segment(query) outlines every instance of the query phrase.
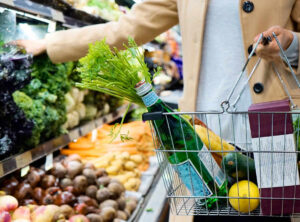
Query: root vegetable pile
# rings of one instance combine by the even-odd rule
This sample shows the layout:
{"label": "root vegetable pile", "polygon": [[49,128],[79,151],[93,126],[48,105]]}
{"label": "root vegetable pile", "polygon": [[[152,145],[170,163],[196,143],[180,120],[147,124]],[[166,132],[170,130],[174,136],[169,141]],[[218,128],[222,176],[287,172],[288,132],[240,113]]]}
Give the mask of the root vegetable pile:
{"label": "root vegetable pile", "polygon": [[[71,155],[62,161],[54,164],[54,168],[48,172],[31,166],[30,171],[25,177],[20,178],[16,175],[11,177],[4,181],[1,190],[5,192],[9,198],[4,199],[9,201],[12,197],[13,207],[15,211],[12,216],[16,219],[26,219],[33,222],[44,221],[64,221],[68,219],[70,221],[99,221],[108,222],[117,219],[127,220],[135,209],[137,204],[137,199],[130,197],[125,197],[125,188],[118,180],[110,178],[104,169],[97,169],[91,164],[82,164],[79,156]],[[18,202],[21,207],[17,208]],[[5,209],[10,206],[4,205]],[[0,207],[2,206],[0,196]],[[28,206],[32,206],[33,210]]]}

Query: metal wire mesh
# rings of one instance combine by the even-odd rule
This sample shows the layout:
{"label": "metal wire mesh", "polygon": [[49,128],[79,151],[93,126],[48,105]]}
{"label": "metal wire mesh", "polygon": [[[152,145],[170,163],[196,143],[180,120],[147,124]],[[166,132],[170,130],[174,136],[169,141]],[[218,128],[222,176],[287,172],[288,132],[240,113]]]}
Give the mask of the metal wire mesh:
{"label": "metal wire mesh", "polygon": [[[151,121],[154,143],[156,148],[156,152],[172,212],[178,215],[189,215],[266,216],[287,216],[300,217],[300,193],[298,163],[299,159],[297,159],[300,133],[300,112],[255,112],[251,113],[247,112],[201,112],[185,113],[175,112],[173,113],[163,113],[164,123],[168,132],[164,135],[160,135],[156,121]],[[192,172],[186,175],[185,181],[190,180],[191,187],[187,188],[186,184],[179,175],[175,164],[171,164],[169,156],[175,153],[182,153],[188,157],[188,153],[199,153],[200,151],[212,155],[216,161],[216,156],[223,158],[230,153],[238,153],[244,156],[246,160],[242,164],[246,165],[246,170],[244,170],[244,175],[241,179],[240,167],[237,160],[236,163],[235,172],[228,176],[224,162],[218,163],[221,170],[226,176],[226,195],[218,195],[218,186],[214,183],[212,191],[216,200],[212,206],[208,206],[207,201],[210,197],[203,195],[194,195],[194,186],[198,185],[193,183]],[[195,135],[199,135],[196,129],[200,122],[205,124],[206,134],[207,139],[206,146],[208,150],[202,150],[200,141],[195,136],[195,147],[187,147],[187,142],[185,129],[182,123],[183,118],[179,118],[180,127],[176,127],[169,125],[170,119],[179,116],[183,117],[188,114],[191,117],[190,122],[194,130]],[[250,197],[252,192],[248,182],[248,196],[244,197],[239,196],[240,189],[238,188],[238,196],[228,196],[231,185],[242,180],[251,181],[259,185],[259,197]],[[258,123],[257,128],[258,136],[255,144],[252,138],[249,121],[249,115],[254,115]],[[273,123],[278,122],[279,115],[284,116],[282,126],[285,133],[278,138]],[[261,133],[261,127],[270,127],[271,134],[266,141]],[[291,136],[287,132],[291,118],[293,121],[293,144],[289,143]],[[253,169],[249,168],[251,158],[255,160],[255,166],[256,182],[251,176]],[[179,132],[183,141],[183,146],[178,148],[173,138],[178,138]],[[259,200],[259,206],[254,210],[250,209],[250,201],[255,200]],[[265,118],[269,118],[272,120],[270,125],[261,125],[260,122]],[[235,210],[230,203],[231,199],[238,201],[238,209]],[[231,144],[234,150],[227,150],[224,146],[224,140]],[[247,211],[240,211],[243,206],[239,203],[245,204],[245,200],[249,202]],[[269,176],[268,181],[272,184],[263,185],[265,175]],[[219,138],[219,144],[212,133],[213,131]],[[263,142],[269,146],[262,146]],[[166,141],[170,141],[170,144],[165,144]],[[168,137],[167,140],[161,137]]]}

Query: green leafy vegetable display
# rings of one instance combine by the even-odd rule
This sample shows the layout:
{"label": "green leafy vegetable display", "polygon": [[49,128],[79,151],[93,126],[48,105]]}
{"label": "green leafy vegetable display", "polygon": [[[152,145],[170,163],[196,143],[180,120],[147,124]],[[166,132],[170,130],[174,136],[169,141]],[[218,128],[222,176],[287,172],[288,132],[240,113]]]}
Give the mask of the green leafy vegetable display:
{"label": "green leafy vegetable display", "polygon": [[73,67],[71,63],[62,64],[56,65],[51,62],[47,56],[36,57],[32,66],[31,81],[26,87],[21,90],[14,93],[13,96],[16,103],[24,112],[27,118],[34,122],[33,136],[26,141],[26,146],[33,147],[44,141],[57,136],[61,134],[63,131],[61,127],[66,121],[66,115],[65,94],[70,90],[70,81],[68,81],[68,77],[72,71]]}
{"label": "green leafy vegetable display", "polygon": [[129,38],[128,45],[125,45],[126,50],[118,51],[115,47],[112,51],[105,41],[97,42],[93,45],[90,45],[89,52],[84,58],[80,59],[80,64],[78,70],[81,76],[82,82],[76,84],[77,86],[101,92],[120,98],[124,98],[136,104],[143,105],[142,99],[136,94],[135,85],[140,81],[144,79],[147,82],[151,83],[151,75],[144,61],[143,53],[141,53],[138,47],[132,38]]}
{"label": "green leafy vegetable display", "polygon": [[21,89],[31,81],[30,72],[30,67],[32,63],[32,56],[24,53],[14,46],[6,46],[4,47],[0,47],[0,114],[0,158],[1,160],[11,155],[13,155],[21,151],[23,142],[26,138],[31,137],[34,125],[32,121],[27,119],[22,109],[19,108],[15,102],[12,95],[15,91]]}

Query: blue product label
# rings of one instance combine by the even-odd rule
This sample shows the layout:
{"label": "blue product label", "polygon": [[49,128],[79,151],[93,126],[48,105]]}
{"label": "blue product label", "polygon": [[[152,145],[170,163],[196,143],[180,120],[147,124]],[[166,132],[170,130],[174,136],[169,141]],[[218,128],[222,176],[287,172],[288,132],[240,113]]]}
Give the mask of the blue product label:
{"label": "blue product label", "polygon": [[148,107],[149,107],[156,103],[159,98],[155,92],[152,91],[143,97],[142,98],[143,101],[147,108]]}
{"label": "blue product label", "polygon": [[213,194],[212,192],[206,184],[205,182],[195,168],[193,164],[190,160],[187,160],[182,163],[178,164],[173,164],[173,166],[175,170],[178,174],[180,178],[185,185],[189,190],[193,196],[205,197],[209,197]]}

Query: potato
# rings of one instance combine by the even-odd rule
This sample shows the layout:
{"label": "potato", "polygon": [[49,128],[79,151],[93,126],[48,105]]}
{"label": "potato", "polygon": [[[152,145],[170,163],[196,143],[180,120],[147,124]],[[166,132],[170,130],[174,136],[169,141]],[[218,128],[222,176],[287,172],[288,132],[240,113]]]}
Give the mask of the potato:
{"label": "potato", "polygon": [[132,171],[135,173],[135,177],[140,178],[141,177],[141,173],[140,170],[137,169],[137,168]]}
{"label": "potato", "polygon": [[119,179],[118,181],[118,176],[117,176],[113,178],[112,177],[110,183],[117,183],[121,185],[123,185]]}
{"label": "potato", "polygon": [[131,171],[126,171],[124,175],[126,176],[129,181],[130,178],[134,178],[135,177],[135,173]]}
{"label": "potato", "polygon": [[116,218],[124,220],[127,220],[127,214],[122,211],[118,210],[116,216]]}
{"label": "potato", "polygon": [[110,165],[112,166],[116,166],[122,168],[124,164],[125,163],[121,160],[115,160],[111,162]]}
{"label": "potato", "polygon": [[136,199],[138,198],[134,196],[130,196],[126,197],[126,202],[128,202],[132,201],[136,203],[140,200]]}
{"label": "potato", "polygon": [[107,159],[103,159],[105,160],[102,160],[94,164],[96,168],[107,168],[109,165],[110,161]]}
{"label": "potato", "polygon": [[70,155],[63,161],[67,163],[71,161],[77,161],[81,163],[81,156],[77,154],[74,154]]}
{"label": "potato", "polygon": [[104,187],[104,188],[99,189],[96,194],[96,198],[98,201],[100,203],[108,199],[112,196],[112,194],[109,190],[109,189]]}
{"label": "potato", "polygon": [[83,173],[83,174],[87,179],[88,184],[91,185],[95,184],[97,178],[96,173],[93,169],[89,169],[87,168],[85,169],[84,169],[82,173]]}
{"label": "potato", "polygon": [[137,178],[131,178],[127,181],[132,184],[135,189],[138,189],[141,183],[141,180]]}
{"label": "potato", "polygon": [[132,161],[127,161],[124,166],[125,166],[125,169],[128,170],[132,171],[135,167],[136,169],[136,164]]}
{"label": "potato", "polygon": [[74,178],[75,176],[80,174],[81,173],[83,168],[83,164],[77,160],[72,160],[74,161],[69,161],[67,164],[67,173],[70,178]]}
{"label": "potato", "polygon": [[56,182],[56,178],[52,175],[46,175],[42,178],[41,183],[41,187],[44,189],[48,189],[46,188],[52,187],[54,186]]}
{"label": "potato", "polygon": [[84,170],[85,169],[89,169],[96,170],[96,169],[93,163],[87,162],[83,165]]}
{"label": "potato", "polygon": [[98,177],[107,176],[108,175],[105,169],[103,168],[100,168],[96,169],[95,173],[96,171],[96,176]]}
{"label": "potato", "polygon": [[86,191],[86,195],[92,198],[96,199],[96,195],[97,191],[98,191],[97,186],[93,185],[91,185],[87,187]]}
{"label": "potato", "polygon": [[124,160],[128,160],[130,158],[130,154],[127,152],[122,152],[121,155],[124,159]]}
{"label": "potato", "polygon": [[63,178],[60,182],[60,186],[63,190],[64,189],[69,186],[72,186],[73,185],[73,181],[69,178]]}
{"label": "potato", "polygon": [[88,186],[87,178],[85,176],[81,175],[77,176],[76,176],[74,180],[74,188],[76,191],[76,192],[80,193],[80,194],[85,192],[85,191]]}
{"label": "potato", "polygon": [[54,163],[54,166],[51,171],[51,174],[58,178],[64,178],[67,173],[67,169],[61,164],[63,163],[56,162],[58,163]]}
{"label": "potato", "polygon": [[127,191],[128,190],[137,190],[139,187],[141,182],[140,179],[134,178],[130,178],[124,185]]}
{"label": "potato", "polygon": [[118,203],[116,201],[112,200],[106,200],[100,204],[100,208],[102,209],[107,207],[111,207],[115,209],[116,210],[118,210]]}
{"label": "potato", "polygon": [[109,189],[109,190],[115,197],[116,198],[120,196],[122,192],[126,191],[125,190],[124,186],[119,183],[113,182],[114,183],[110,183],[107,188]]}
{"label": "potato", "polygon": [[92,214],[88,214],[86,217],[88,218],[90,222],[103,222],[103,220],[101,216],[97,214],[93,213]]}
{"label": "potato", "polygon": [[108,167],[107,166],[106,170],[109,175],[117,175],[119,171],[121,168],[120,166],[113,165]]}
{"label": "potato", "polygon": [[103,177],[101,177],[97,179],[97,185],[100,186],[107,186],[110,182],[111,179],[109,177],[105,176]]}
{"label": "potato", "polygon": [[126,207],[123,212],[127,215],[127,218],[129,218],[131,214],[131,212],[129,212],[129,211]]}
{"label": "potato", "polygon": [[118,181],[123,184],[129,179],[124,175],[118,175],[113,178],[113,179]]}
{"label": "potato", "polygon": [[73,208],[68,205],[63,205],[59,207],[61,208],[60,209],[61,213],[66,217],[64,218],[69,218],[73,216],[75,213],[73,209]]}
{"label": "potato", "polygon": [[116,200],[118,204],[118,209],[123,210],[125,209],[126,205],[126,201],[124,197],[122,196],[120,197]]}
{"label": "potato", "polygon": [[112,207],[106,207],[102,209],[101,214],[100,214],[103,219],[104,222],[108,222],[114,219],[116,215],[116,210]]}
{"label": "potato", "polygon": [[126,202],[126,206],[125,209],[126,209],[131,213],[134,211],[137,205],[138,204],[134,201],[130,200],[131,201]]}
{"label": "potato", "polygon": [[143,160],[143,159],[142,155],[138,154],[134,154],[136,155],[132,155],[130,156],[130,160],[136,162],[134,163],[140,164]]}

